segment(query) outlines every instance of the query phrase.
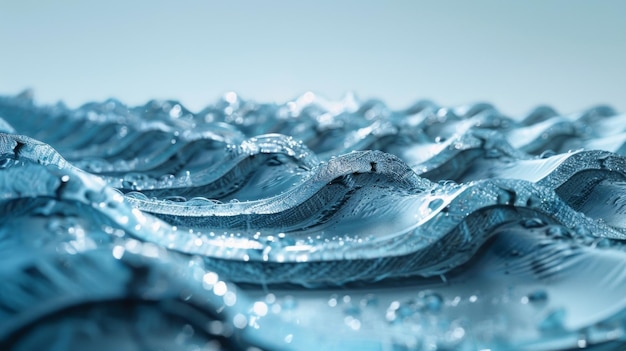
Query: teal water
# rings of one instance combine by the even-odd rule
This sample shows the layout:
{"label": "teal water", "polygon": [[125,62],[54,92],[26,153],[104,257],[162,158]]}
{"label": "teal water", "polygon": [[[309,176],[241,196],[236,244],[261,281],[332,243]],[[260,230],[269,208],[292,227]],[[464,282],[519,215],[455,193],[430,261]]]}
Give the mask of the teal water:
{"label": "teal water", "polygon": [[242,100],[234,93],[194,114],[176,101],[150,101],[145,106],[129,107],[114,99],[70,109],[62,105],[38,106],[27,92],[16,96],[0,97],[0,261],[0,341],[2,349],[109,350],[449,350],[505,349],[564,350],[583,348],[616,349],[623,347],[626,304],[626,216],[625,116],[603,105],[566,117],[547,107],[539,107],[526,116],[511,118],[485,102],[448,109],[424,100],[403,111],[390,110],[382,101],[324,101],[308,95],[284,104],[264,104]]}

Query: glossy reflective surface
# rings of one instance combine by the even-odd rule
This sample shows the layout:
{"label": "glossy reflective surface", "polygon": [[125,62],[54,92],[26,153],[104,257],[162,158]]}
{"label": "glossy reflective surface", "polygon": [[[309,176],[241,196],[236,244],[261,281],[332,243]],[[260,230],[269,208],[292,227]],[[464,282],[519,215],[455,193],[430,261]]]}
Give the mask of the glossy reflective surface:
{"label": "glossy reflective surface", "polygon": [[3,215],[0,223],[3,287],[0,293],[0,338],[7,349],[30,350],[53,344],[60,349],[120,349],[225,350],[340,349],[344,350],[537,349],[555,350],[590,347],[618,348],[624,343],[626,211],[625,117],[606,107],[595,107],[577,115],[563,116],[543,106],[523,118],[509,118],[487,103],[448,109],[424,100],[403,111],[391,111],[380,101],[327,102],[311,94],[281,105],[253,103],[229,92],[224,99],[194,114],[175,101],[152,101],[141,107],[128,107],[115,100],[87,104],[73,111],[62,106],[37,106],[27,94],[0,98],[0,204]]}

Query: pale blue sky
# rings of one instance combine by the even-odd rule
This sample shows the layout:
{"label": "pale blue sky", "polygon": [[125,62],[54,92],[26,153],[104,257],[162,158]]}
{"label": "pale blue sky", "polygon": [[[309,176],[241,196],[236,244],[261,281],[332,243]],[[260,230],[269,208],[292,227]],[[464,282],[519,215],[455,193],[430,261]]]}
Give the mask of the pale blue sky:
{"label": "pale blue sky", "polygon": [[421,98],[430,98],[446,106],[477,101],[492,102],[506,113],[520,114],[539,104],[550,104],[566,114],[600,103],[607,103],[626,112],[626,1],[584,1],[570,0],[548,1],[296,1],[71,1],[1,0],[0,5],[0,94],[14,94],[27,87],[34,88],[38,101],[46,103],[63,99],[72,107],[88,101],[116,97],[129,104],[141,104],[152,98],[177,98],[194,111],[211,102],[232,89],[253,100],[283,102],[309,90],[335,100],[351,89],[361,98],[378,97],[397,109]]}

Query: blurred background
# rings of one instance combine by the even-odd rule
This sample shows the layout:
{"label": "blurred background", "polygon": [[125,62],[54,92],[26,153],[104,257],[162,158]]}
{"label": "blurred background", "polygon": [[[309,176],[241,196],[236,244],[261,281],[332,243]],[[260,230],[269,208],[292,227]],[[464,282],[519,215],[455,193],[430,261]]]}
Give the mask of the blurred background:
{"label": "blurred background", "polygon": [[90,2],[75,0],[43,1],[21,0],[0,2],[0,94],[16,94],[26,88],[32,88],[39,103],[53,103],[61,99],[72,108],[89,101],[115,97],[128,104],[142,104],[153,98],[179,100],[194,112],[230,91],[237,91],[243,98],[263,102],[284,102],[308,91],[333,99],[339,99],[348,91],[354,91],[359,99],[380,98],[393,108],[402,108],[419,99],[428,98],[447,106],[487,100],[507,114],[519,116],[538,104],[549,104],[564,114],[602,103],[609,104],[621,111],[626,111],[626,1],[449,1],[435,2],[407,1],[263,1],[245,0],[223,1],[122,1]]}

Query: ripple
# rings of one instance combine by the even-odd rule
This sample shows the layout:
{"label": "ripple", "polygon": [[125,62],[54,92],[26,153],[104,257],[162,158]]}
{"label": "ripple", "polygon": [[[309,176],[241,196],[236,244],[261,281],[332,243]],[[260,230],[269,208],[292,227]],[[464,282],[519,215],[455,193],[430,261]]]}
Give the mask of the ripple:
{"label": "ripple", "polygon": [[[66,334],[75,350],[107,338],[131,346],[140,342],[123,331],[136,329],[142,339],[166,345],[210,344],[216,349],[306,349],[305,345],[323,345],[329,349],[357,349],[364,341],[388,349],[413,349],[426,344],[446,348],[515,348],[554,349],[623,344],[624,302],[622,298],[626,203],[625,116],[604,105],[565,116],[544,105],[519,118],[506,117],[491,104],[481,103],[449,108],[424,100],[397,112],[376,99],[359,103],[353,95],[334,103],[309,92],[283,105],[251,102],[233,93],[195,114],[174,100],[152,101],[134,108],[112,99],[71,109],[63,105],[37,106],[28,92],[14,97],[0,97],[0,248],[4,286],[0,299],[0,341],[5,349],[38,349],[59,333]],[[116,326],[79,340],[84,327],[102,328],[103,321]],[[313,325],[294,319],[296,314],[310,316]],[[147,318],[155,322],[141,329]]]}

